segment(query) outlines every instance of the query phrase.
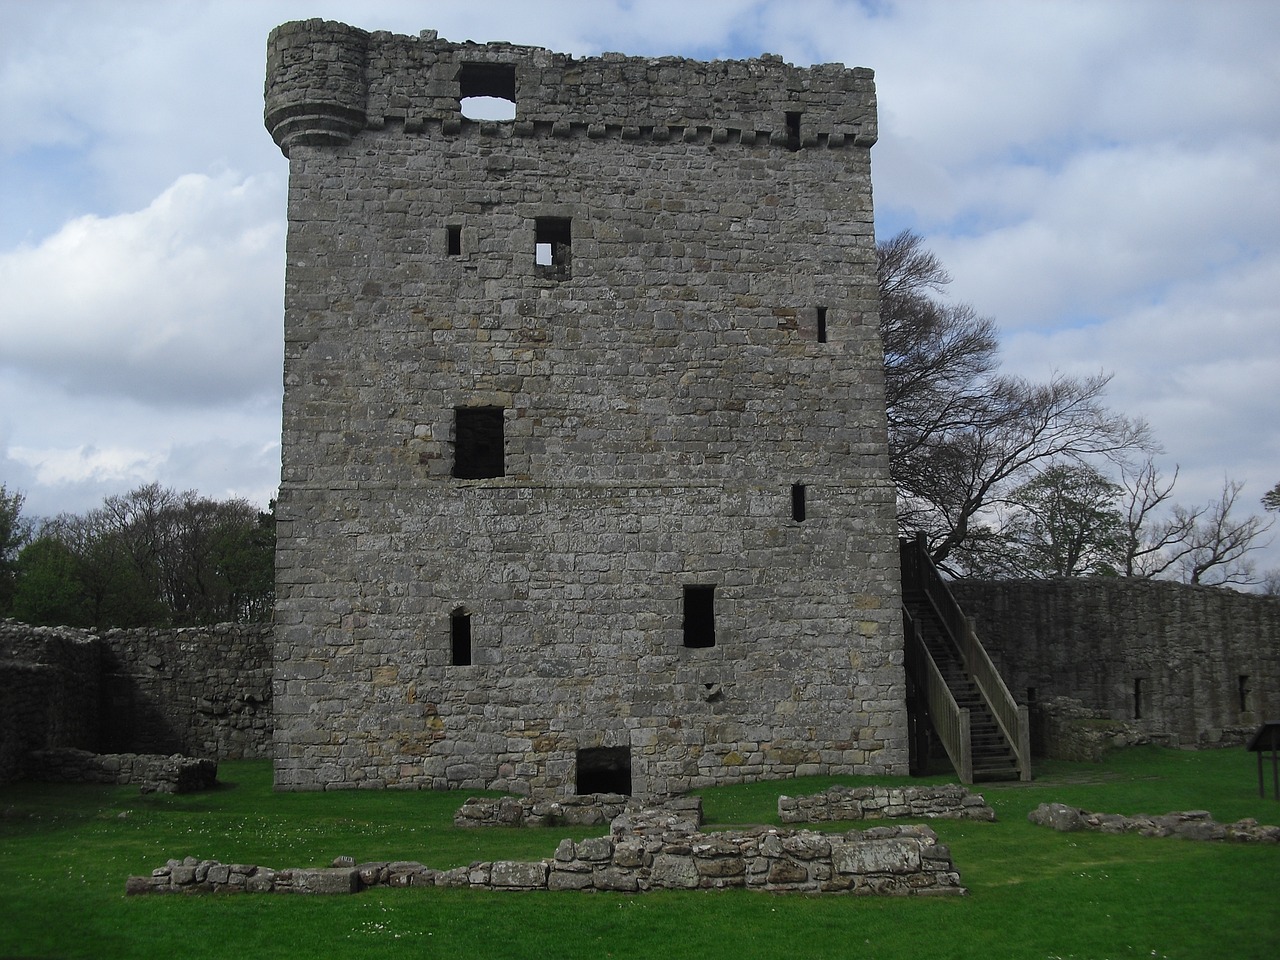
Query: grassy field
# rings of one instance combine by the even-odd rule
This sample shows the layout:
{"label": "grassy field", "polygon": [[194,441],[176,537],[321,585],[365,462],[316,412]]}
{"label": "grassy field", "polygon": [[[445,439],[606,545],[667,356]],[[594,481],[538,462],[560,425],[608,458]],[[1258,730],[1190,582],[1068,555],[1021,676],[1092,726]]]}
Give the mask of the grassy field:
{"label": "grassy field", "polygon": [[[349,897],[254,896],[124,897],[125,879],[184,855],[277,867],[326,865],[338,854],[363,859],[414,859],[439,868],[492,859],[536,859],[549,856],[566,830],[454,830],[450,818],[464,795],[421,792],[274,794],[266,763],[223,763],[219,791],[183,796],[140,796],[135,788],[22,784],[0,788],[0,958],[320,957],[351,949],[356,956],[480,958],[847,958],[1187,958],[1191,960],[1273,960],[1280,952],[1280,848],[1080,833],[1062,834],[1028,824],[1026,814],[1042,801],[1061,801],[1095,810],[1129,814],[1207,808],[1219,822],[1248,817],[1280,823],[1280,802],[1258,798],[1254,757],[1241,749],[1192,753],[1146,748],[1114,754],[1104,765],[1044,764],[1033,783],[982,786],[999,819],[997,823],[935,822],[971,894],[966,898],[918,899],[779,896],[740,891],[624,895],[404,889],[372,891]],[[775,823],[778,793],[808,794],[835,782],[826,778],[717,788],[703,793],[707,821],[718,826]],[[920,781],[878,779],[861,782],[942,783],[948,777]]]}

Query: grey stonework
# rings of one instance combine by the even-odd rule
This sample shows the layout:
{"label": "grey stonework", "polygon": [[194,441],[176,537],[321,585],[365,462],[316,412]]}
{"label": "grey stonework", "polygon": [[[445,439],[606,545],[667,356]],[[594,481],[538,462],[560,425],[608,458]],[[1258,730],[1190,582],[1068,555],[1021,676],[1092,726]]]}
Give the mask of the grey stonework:
{"label": "grey stonework", "polygon": [[35,627],[12,620],[0,621],[0,761],[0,782],[45,776],[46,763],[32,760],[35,751],[76,750],[107,754],[180,754],[218,759],[267,758],[271,744],[271,626],[262,624],[233,624],[166,630],[147,628],[93,632],[71,628]]}
{"label": "grey stonework", "polygon": [[118,784],[137,784],[141,793],[186,793],[212,789],[217,784],[217,764],[214,760],[173,755],[167,756],[129,753],[117,754],[101,754],[68,748],[33,751],[26,756],[26,779],[45,782]]}
{"label": "grey stonework", "polygon": [[782,823],[810,823],[872,819],[970,819],[990,822],[996,819],[994,811],[985,801],[981,794],[975,794],[960,785],[947,785],[935,787],[855,787],[835,785],[820,793],[800,797],[780,796],[777,807],[779,819]]}
{"label": "grey stonework", "polygon": [[[894,497],[888,470],[870,177],[876,110],[872,73],[832,64],[799,70],[775,58],[714,63],[608,55],[580,60],[538,48],[369,33],[340,24],[311,21],[282,25],[269,38],[265,122],[290,163],[282,481],[278,510],[274,775],[281,790],[368,787],[492,788],[541,797],[614,789],[649,797],[734,781],[808,774],[906,773],[907,754]],[[517,103],[514,122],[466,120],[458,103],[465,92],[507,94]],[[592,757],[607,755],[609,784],[585,784]]]}
{"label": "grey stonework", "polygon": [[1029,822],[1063,832],[1089,830],[1112,834],[1133,833],[1148,837],[1178,837],[1183,839],[1253,843],[1280,843],[1280,827],[1260,823],[1251,817],[1225,825],[1214,821],[1208,811],[1178,811],[1156,816],[1141,814],[1130,816],[1092,812],[1056,802],[1041,804],[1027,815]]}
{"label": "grey stonework", "polygon": [[[1124,725],[1100,729],[1114,745],[1138,743],[1143,737],[1176,746],[1240,745],[1261,722],[1280,716],[1280,599],[1215,588],[1148,580],[1102,578],[1003,582],[958,581],[950,585],[1015,697],[1031,703],[1033,743],[1051,755],[1075,758],[1090,745],[1067,729],[1082,708],[1096,717]],[[1052,708],[1065,697],[1079,702],[1055,713]]]}
{"label": "grey stonework", "polygon": [[127,878],[126,894],[217,892],[347,894],[378,887],[442,887],[516,891],[599,891],[641,893],[656,890],[712,890],[741,888],[772,893],[920,896],[954,896],[967,894],[947,846],[937,843],[937,834],[924,825],[888,826],[837,834],[768,828],[707,834],[665,823],[659,829],[648,820],[639,831],[615,821],[608,836],[560,841],[553,858],[536,861],[484,861],[440,871],[415,861],[374,861],[356,864],[352,857],[337,857],[331,867],[278,869],[197,859],[172,859],[148,875]]}

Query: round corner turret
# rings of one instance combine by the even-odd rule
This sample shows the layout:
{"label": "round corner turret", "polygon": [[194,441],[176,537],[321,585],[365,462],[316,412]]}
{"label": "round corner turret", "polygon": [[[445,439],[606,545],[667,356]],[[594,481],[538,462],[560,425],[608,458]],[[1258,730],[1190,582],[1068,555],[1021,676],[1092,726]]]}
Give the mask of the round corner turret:
{"label": "round corner turret", "polygon": [[268,37],[264,124],[287,158],[294,145],[340,145],[348,143],[366,124],[367,81],[365,67],[369,36],[366,31],[337,22],[316,19],[286,23],[274,29]]}

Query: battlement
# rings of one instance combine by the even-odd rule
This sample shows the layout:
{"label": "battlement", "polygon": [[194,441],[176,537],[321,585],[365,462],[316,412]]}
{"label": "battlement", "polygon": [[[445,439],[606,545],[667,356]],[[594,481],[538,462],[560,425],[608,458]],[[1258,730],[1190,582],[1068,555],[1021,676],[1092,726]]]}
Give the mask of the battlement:
{"label": "battlement", "polygon": [[[871,70],[827,64],[800,69],[771,54],[749,60],[699,61],[676,57],[644,58],[612,53],[581,59],[532,46],[449,42],[428,30],[415,37],[363,30],[340,23],[315,19],[282,24],[268,37],[265,124],[286,156],[294,145],[342,145],[364,130],[402,123],[407,133],[451,136],[473,131],[498,136],[700,141],[774,146],[783,149],[871,147],[877,136],[874,78]],[[505,98],[516,104],[514,121],[471,121],[462,115],[461,100],[474,96]]]}

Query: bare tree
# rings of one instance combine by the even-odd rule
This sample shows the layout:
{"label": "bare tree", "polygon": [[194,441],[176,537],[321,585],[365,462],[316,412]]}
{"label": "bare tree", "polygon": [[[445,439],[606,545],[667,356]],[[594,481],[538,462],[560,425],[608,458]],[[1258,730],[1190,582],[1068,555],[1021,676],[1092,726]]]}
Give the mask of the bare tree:
{"label": "bare tree", "polygon": [[1206,508],[1189,509],[1178,507],[1167,513],[1167,504],[1177,480],[1180,468],[1175,466],[1173,477],[1166,482],[1149,456],[1138,468],[1121,463],[1125,533],[1123,572],[1125,576],[1150,578],[1163,574],[1180,561],[1189,549],[1190,537]]}
{"label": "bare tree", "polygon": [[[1260,539],[1271,527],[1272,522],[1253,515],[1237,520],[1232,514],[1243,486],[1242,482],[1225,480],[1220,498],[1207,505],[1194,522],[1187,544],[1189,548],[1179,559],[1178,566],[1182,578],[1186,583],[1219,585],[1256,583],[1255,570],[1247,555],[1265,545]],[[1174,508],[1175,519],[1180,510]]]}
{"label": "bare tree", "polygon": [[921,238],[906,231],[878,246],[891,469],[898,494],[898,521],[904,532],[924,531],[934,562],[943,565],[971,534],[985,510],[1031,476],[1039,465],[1053,461],[1081,463],[1095,456],[1124,456],[1152,446],[1146,423],[1111,413],[1101,400],[1110,377],[1102,375],[1080,378],[1056,374],[1045,384],[998,374],[998,344],[995,324],[966,305],[947,304],[938,298],[950,279],[935,256],[923,249]]}

